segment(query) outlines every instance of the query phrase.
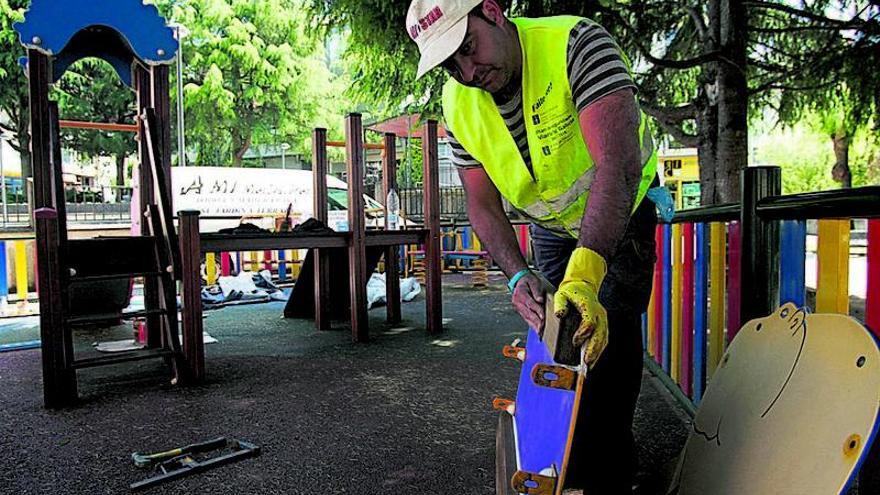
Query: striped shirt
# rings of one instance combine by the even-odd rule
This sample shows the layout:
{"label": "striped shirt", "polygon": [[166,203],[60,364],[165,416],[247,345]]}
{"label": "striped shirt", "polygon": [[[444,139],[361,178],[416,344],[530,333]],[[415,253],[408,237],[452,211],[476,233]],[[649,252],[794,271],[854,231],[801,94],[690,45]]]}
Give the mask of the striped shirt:
{"label": "striped shirt", "polygon": [[[608,32],[594,21],[582,20],[571,30],[567,51],[567,69],[573,99],[578,112],[602,97],[623,88],[636,88],[618,47]],[[522,106],[522,90],[521,87],[509,101],[496,101],[499,111],[516,143],[527,167],[532,170]],[[460,168],[473,168],[483,166],[458,142],[447,127],[447,134],[452,150],[452,164]]]}

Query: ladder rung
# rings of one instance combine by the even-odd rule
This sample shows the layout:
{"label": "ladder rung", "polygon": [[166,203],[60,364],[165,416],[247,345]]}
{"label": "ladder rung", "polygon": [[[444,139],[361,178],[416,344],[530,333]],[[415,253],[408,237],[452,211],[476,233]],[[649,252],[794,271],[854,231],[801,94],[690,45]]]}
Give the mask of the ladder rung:
{"label": "ladder rung", "polygon": [[78,369],[116,364],[159,357],[170,356],[174,354],[172,350],[166,349],[145,349],[112,355],[75,360],[73,364],[73,369]]}
{"label": "ladder rung", "polygon": [[135,273],[124,273],[108,275],[88,276],[79,277],[75,276],[70,277],[70,282],[73,283],[91,281],[113,280],[140,277],[150,277],[163,275],[163,272],[139,272]]}
{"label": "ladder rung", "polygon": [[[166,314],[166,310],[156,309],[151,310],[145,310],[126,313],[122,313],[119,315],[119,319],[127,319],[143,317],[154,315],[162,315]],[[74,317],[67,320],[68,324],[74,324],[91,323],[107,321],[109,319],[107,315],[100,316],[90,316]]]}

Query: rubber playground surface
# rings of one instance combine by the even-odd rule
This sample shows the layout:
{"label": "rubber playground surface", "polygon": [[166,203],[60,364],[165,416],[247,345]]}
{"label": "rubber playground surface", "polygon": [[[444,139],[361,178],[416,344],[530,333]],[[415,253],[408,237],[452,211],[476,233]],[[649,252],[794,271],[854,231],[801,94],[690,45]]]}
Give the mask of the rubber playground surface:
{"label": "rubber playground surface", "polygon": [[[132,451],[158,451],[224,436],[260,445],[263,455],[152,489],[147,493],[440,494],[493,494],[496,412],[490,407],[494,396],[515,397],[518,365],[500,354],[502,346],[525,334],[525,326],[511,307],[503,281],[493,275],[489,289],[471,289],[467,275],[443,276],[445,332],[435,338],[424,333],[424,296],[403,305],[403,327],[387,328],[384,306],[370,310],[371,344],[353,345],[348,328],[337,322],[333,331],[316,333],[311,321],[281,319],[283,302],[231,307],[209,312],[204,329],[220,342],[206,346],[208,382],[197,388],[168,387],[166,368],[157,360],[79,371],[81,406],[64,411],[43,410],[39,349],[0,353],[0,448],[5,454],[0,464],[0,484],[4,493],[127,493],[129,484],[154,474],[136,469],[130,458]],[[640,493],[660,493],[687,435],[686,416],[656,378],[645,372],[635,427],[640,457]],[[81,348],[114,335],[113,331],[77,336]],[[125,328],[114,333],[125,336]]]}

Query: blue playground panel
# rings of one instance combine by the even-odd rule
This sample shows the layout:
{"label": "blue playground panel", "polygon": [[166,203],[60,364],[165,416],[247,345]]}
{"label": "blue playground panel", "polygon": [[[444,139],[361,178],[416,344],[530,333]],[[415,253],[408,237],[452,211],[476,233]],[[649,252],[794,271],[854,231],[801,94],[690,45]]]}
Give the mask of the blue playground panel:
{"label": "blue playground panel", "polygon": [[536,385],[532,379],[532,369],[539,364],[555,364],[549,351],[534,329],[529,329],[526,346],[525,359],[522,366],[515,404],[514,424],[516,443],[518,470],[539,474],[545,469],[554,465],[557,477],[563,463],[575,399],[575,392],[550,388]]}

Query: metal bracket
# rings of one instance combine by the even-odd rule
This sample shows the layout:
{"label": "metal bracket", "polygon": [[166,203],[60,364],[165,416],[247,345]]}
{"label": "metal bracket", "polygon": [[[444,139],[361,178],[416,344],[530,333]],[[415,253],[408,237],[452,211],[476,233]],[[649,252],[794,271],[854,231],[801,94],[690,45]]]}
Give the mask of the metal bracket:
{"label": "metal bracket", "polygon": [[526,352],[525,348],[512,345],[508,345],[503,348],[502,353],[504,357],[519,360],[517,361],[524,362],[525,360]]}
{"label": "metal bracket", "polygon": [[537,385],[556,389],[574,391],[577,384],[577,373],[573,370],[562,366],[545,364],[536,364],[532,371],[532,380]]}
{"label": "metal bracket", "polygon": [[530,495],[553,495],[555,492],[557,478],[548,476],[540,475],[523,471],[517,471],[511,479],[511,487],[519,493]]}
{"label": "metal bracket", "polygon": [[515,413],[515,401],[507,399],[496,397],[493,401],[493,409],[508,412],[512,417]]}

